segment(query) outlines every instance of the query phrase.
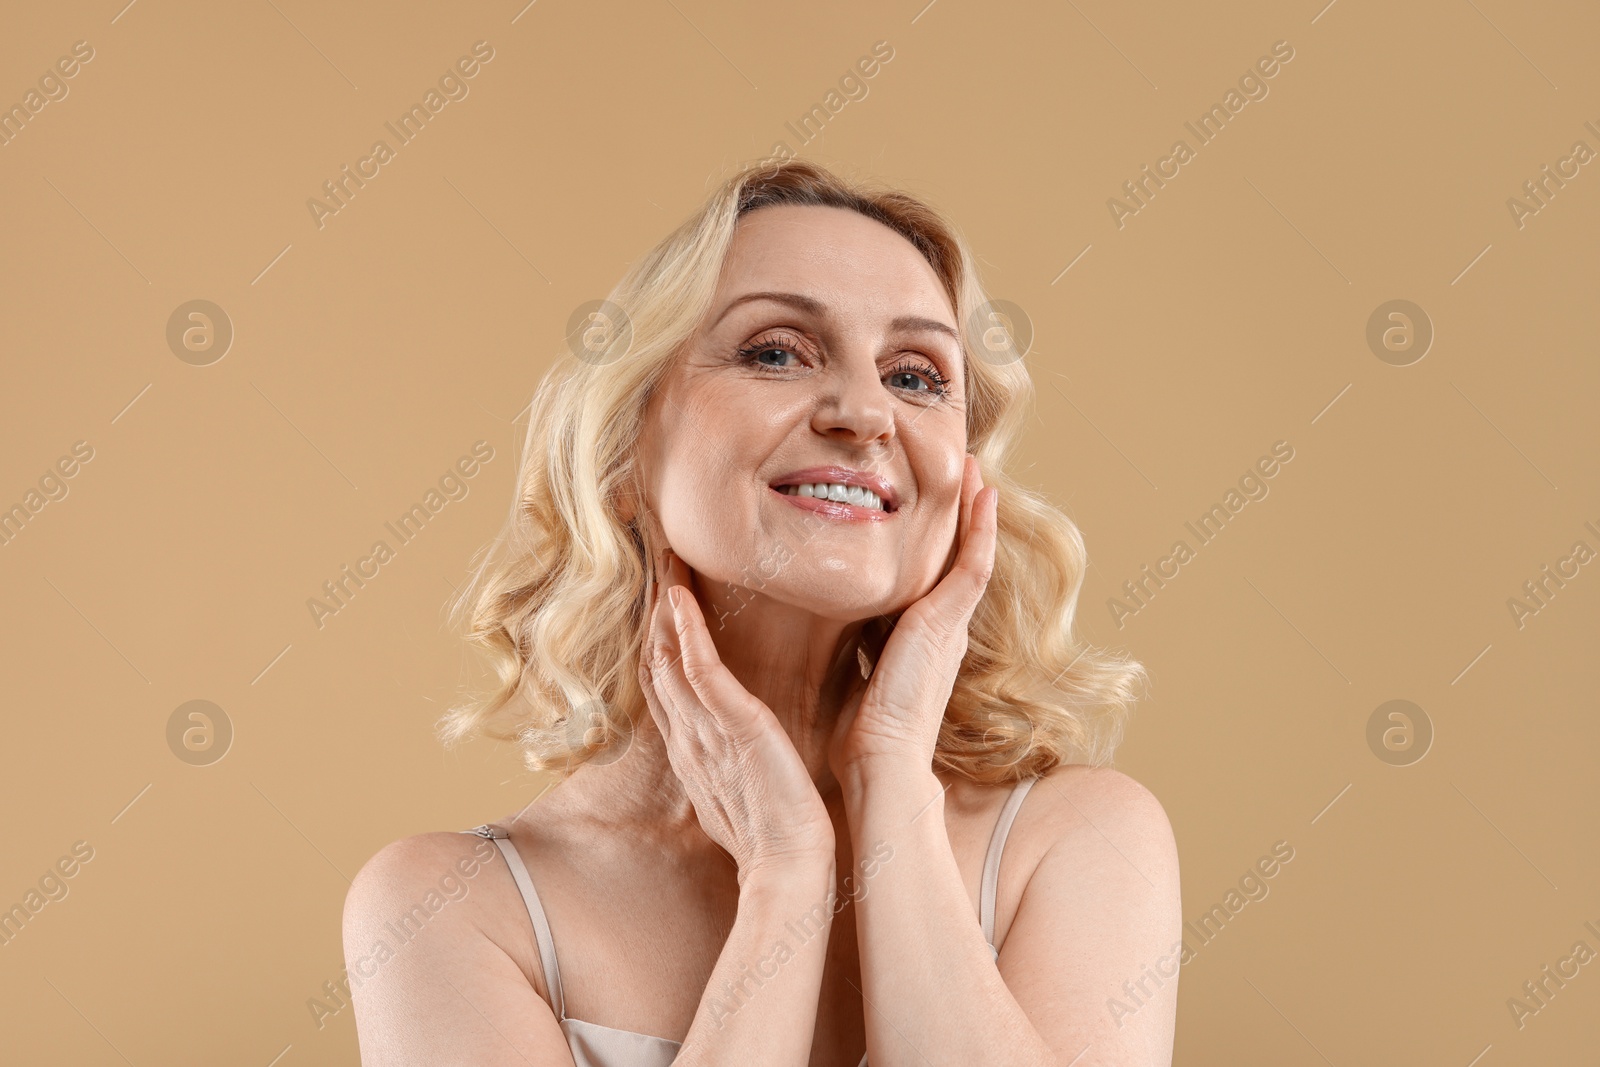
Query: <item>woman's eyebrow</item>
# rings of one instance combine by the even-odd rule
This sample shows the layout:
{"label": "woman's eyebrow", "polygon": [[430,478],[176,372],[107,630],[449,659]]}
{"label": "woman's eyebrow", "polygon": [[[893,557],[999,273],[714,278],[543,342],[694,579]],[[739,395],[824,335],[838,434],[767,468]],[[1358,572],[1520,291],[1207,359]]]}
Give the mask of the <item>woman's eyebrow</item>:
{"label": "woman's eyebrow", "polygon": [[901,316],[894,319],[890,324],[893,329],[904,330],[917,330],[937,332],[948,336],[959,344],[961,339],[956,330],[952,327],[942,322],[917,316]]}
{"label": "woman's eyebrow", "polygon": [[783,304],[816,316],[825,315],[826,308],[824,304],[816,299],[799,294],[774,291],[758,291],[744,294],[736,298],[727,305],[712,324],[713,327],[737,307],[747,303],[764,300]]}
{"label": "woman's eyebrow", "polygon": [[[713,327],[736,308],[744,304],[763,300],[783,304],[809,314],[821,317],[826,314],[826,307],[821,301],[800,294],[777,291],[758,291],[741,295],[730,302],[712,323]],[[896,317],[889,325],[895,330],[928,331],[944,334],[960,344],[961,338],[954,328],[943,322],[919,316],[910,315]]]}

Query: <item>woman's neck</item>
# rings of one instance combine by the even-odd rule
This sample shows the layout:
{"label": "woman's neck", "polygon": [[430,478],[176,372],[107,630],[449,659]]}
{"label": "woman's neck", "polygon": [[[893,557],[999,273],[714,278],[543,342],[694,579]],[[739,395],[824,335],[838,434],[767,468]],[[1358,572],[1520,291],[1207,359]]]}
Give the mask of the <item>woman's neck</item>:
{"label": "woman's neck", "polygon": [[855,650],[864,625],[861,621],[841,621],[788,605],[747,589],[719,588],[695,575],[695,591],[720,660],[746,690],[772,710],[823,794],[838,788],[828,761],[829,743],[852,678],[859,678],[859,667]]}
{"label": "woman's neck", "polygon": [[[717,588],[695,575],[695,592],[719,659],[745,689],[769,708],[797,751],[825,799],[839,790],[828,760],[829,745],[852,675],[860,677],[855,649],[864,624],[824,618],[742,588]],[[570,799],[585,811],[603,819],[636,824],[647,821],[668,830],[694,824],[696,817],[668,761],[666,745],[649,713],[643,715],[623,755],[586,764],[573,773],[556,804]]]}

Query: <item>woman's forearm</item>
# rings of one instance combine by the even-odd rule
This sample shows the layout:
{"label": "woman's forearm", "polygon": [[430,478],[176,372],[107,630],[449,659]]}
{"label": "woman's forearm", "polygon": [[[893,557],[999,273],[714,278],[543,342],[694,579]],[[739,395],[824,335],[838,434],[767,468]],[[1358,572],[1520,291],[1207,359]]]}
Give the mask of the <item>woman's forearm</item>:
{"label": "woman's forearm", "polygon": [[818,1007],[819,993],[834,909],[835,868],[832,859],[799,869],[771,869],[752,872],[741,887],[736,918],[675,1063],[692,1067],[741,1067],[753,1063],[803,1067],[809,1062]]}
{"label": "woman's forearm", "polygon": [[858,855],[868,842],[887,841],[893,846],[894,862],[882,868],[855,906],[866,1010],[869,1058],[873,1067],[917,1067],[1049,1064],[1052,1053],[1003,982],[972,910],[971,902],[950,847],[944,816],[944,788],[930,769],[895,767],[854,768],[842,782],[852,842]]}

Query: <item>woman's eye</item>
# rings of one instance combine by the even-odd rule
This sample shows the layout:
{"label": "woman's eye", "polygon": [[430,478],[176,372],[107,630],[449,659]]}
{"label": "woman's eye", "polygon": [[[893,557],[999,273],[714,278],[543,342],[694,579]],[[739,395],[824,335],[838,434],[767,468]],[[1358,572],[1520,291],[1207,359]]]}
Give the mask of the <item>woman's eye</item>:
{"label": "woman's eye", "polygon": [[927,392],[932,396],[942,396],[947,393],[949,382],[933,366],[919,362],[907,361],[899,364],[891,370],[885,380],[894,388],[909,391]]}
{"label": "woman's eye", "polygon": [[754,358],[756,362],[769,366],[787,366],[786,359],[798,358],[795,353],[785,348],[769,346],[757,349]]}
{"label": "woman's eye", "polygon": [[750,344],[738,350],[738,355],[742,363],[780,369],[792,369],[798,366],[801,358],[797,352],[797,345],[780,337]]}

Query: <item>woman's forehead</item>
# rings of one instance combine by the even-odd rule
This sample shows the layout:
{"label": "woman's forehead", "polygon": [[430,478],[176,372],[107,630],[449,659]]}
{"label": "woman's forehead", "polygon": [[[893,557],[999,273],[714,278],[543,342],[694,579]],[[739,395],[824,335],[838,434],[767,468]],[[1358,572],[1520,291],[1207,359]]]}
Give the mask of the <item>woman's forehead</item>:
{"label": "woman's forehead", "polygon": [[719,282],[713,313],[754,291],[795,292],[828,307],[894,316],[910,312],[954,323],[953,314],[940,277],[919,250],[896,231],[851,209],[827,206],[775,205],[755,210],[740,219]]}

